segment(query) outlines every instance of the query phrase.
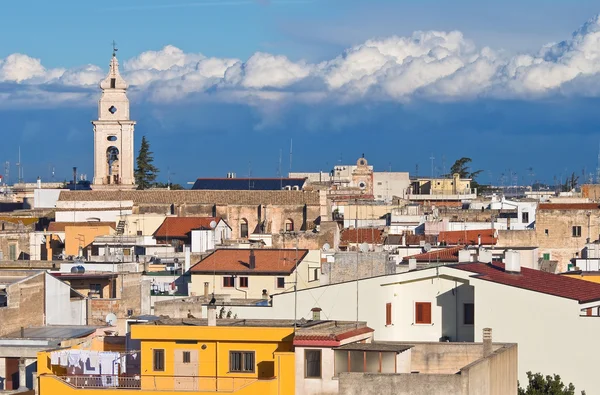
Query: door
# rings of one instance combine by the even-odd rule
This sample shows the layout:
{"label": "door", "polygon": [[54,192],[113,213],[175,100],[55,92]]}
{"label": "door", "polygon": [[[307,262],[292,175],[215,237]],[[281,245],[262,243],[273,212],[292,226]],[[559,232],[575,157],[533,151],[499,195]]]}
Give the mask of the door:
{"label": "door", "polygon": [[6,374],[5,375],[6,380],[5,383],[5,390],[17,390],[20,384],[19,381],[19,358],[6,358],[5,361]]}
{"label": "door", "polygon": [[175,364],[174,369],[176,377],[175,378],[175,390],[196,391],[199,389],[199,380],[198,376],[199,372],[198,354],[198,350],[186,349],[177,349],[175,352],[174,362]]}

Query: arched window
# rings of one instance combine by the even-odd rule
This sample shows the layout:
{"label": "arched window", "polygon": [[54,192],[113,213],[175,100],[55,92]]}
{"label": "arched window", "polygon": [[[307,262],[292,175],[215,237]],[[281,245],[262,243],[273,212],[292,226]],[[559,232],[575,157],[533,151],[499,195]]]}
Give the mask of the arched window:
{"label": "arched window", "polygon": [[288,218],[285,222],[285,230],[286,232],[290,232],[294,231],[294,225],[293,220]]}
{"label": "arched window", "polygon": [[244,218],[243,217],[240,221],[240,237],[243,238],[247,238],[248,236],[248,221]]}

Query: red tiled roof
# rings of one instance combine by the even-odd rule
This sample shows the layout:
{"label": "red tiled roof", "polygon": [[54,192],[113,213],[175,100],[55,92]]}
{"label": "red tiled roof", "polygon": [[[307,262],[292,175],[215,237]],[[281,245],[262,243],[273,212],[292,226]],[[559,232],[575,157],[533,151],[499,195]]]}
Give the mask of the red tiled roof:
{"label": "red tiled roof", "polygon": [[367,327],[361,327],[363,328],[358,328],[348,331],[336,334],[309,334],[305,335],[299,334],[295,335],[293,342],[294,346],[318,346],[335,347],[341,345],[341,341],[349,338],[363,334],[374,332],[374,329]]}
{"label": "red tiled roof", "polygon": [[490,245],[497,244],[497,240],[494,229],[481,229],[479,230],[455,231],[441,231],[438,236],[438,240],[440,243],[445,242],[449,245],[479,245],[478,238],[481,234],[481,244],[486,245]]}
{"label": "red tiled roof", "polygon": [[[218,249],[196,264],[190,270],[191,273],[202,274],[210,273],[229,274],[241,273],[250,274],[289,274],[293,272],[295,268],[297,258],[299,264],[309,252],[305,249],[265,249]],[[250,251],[254,251],[255,259],[255,269],[249,269],[249,263]]]}
{"label": "red tiled roof", "polygon": [[351,229],[347,228],[342,230],[340,240],[340,244],[345,245],[352,243],[359,244],[363,243],[374,244],[383,244],[383,230],[379,229],[371,228],[365,228]]}
{"label": "red tiled roof", "polygon": [[600,209],[600,205],[596,203],[540,203],[538,207],[539,210],[596,210]]}
{"label": "red tiled roof", "polygon": [[407,261],[410,259],[415,259],[419,262],[458,262],[458,254],[460,250],[464,248],[463,246],[457,246],[453,247],[443,248],[439,250],[431,251],[411,256],[404,257],[402,261]]}
{"label": "red tiled roof", "polygon": [[186,238],[192,230],[199,229],[211,230],[210,224],[213,220],[218,223],[222,220],[220,217],[167,217],[160,226],[154,233],[154,237],[167,238],[165,237],[174,238]]}
{"label": "red tiled roof", "polygon": [[116,223],[112,222],[88,221],[90,222],[53,222],[49,223],[47,230],[49,232],[64,232],[67,226],[87,226],[92,227],[105,226],[109,226],[114,229],[116,228]]}
{"label": "red tiled roof", "polygon": [[477,278],[509,286],[520,288],[564,298],[576,300],[580,303],[585,303],[600,300],[600,284],[574,278],[522,267],[520,273],[510,273],[504,271],[504,264],[497,263],[491,264],[475,263],[456,264],[451,267],[461,270],[472,272],[477,274]]}

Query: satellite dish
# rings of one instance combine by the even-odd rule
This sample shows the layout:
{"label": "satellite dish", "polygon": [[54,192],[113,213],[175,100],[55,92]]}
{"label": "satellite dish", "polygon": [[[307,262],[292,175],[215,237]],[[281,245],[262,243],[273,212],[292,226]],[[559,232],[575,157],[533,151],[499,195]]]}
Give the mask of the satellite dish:
{"label": "satellite dish", "polygon": [[116,326],[117,322],[117,316],[114,314],[113,313],[109,313],[106,317],[105,322],[106,320],[107,325],[112,326]]}
{"label": "satellite dish", "polygon": [[210,222],[210,225],[211,229],[215,229],[217,225],[217,222],[213,220],[213,221]]}
{"label": "satellite dish", "polygon": [[429,252],[430,251],[432,247],[430,243],[425,243],[424,247],[423,247],[425,252]]}
{"label": "satellite dish", "polygon": [[329,251],[331,247],[329,243],[325,243],[322,248],[323,251]]}
{"label": "satellite dish", "polygon": [[369,246],[367,243],[363,243],[359,245],[359,247],[360,251],[364,253],[367,252],[368,252]]}

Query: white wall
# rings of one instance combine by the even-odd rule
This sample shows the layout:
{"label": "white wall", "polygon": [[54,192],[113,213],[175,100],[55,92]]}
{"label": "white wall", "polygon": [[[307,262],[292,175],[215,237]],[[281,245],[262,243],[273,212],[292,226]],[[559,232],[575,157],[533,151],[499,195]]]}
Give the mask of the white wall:
{"label": "white wall", "polygon": [[61,191],[64,191],[64,189],[37,189],[37,187],[34,191],[34,209],[47,208],[55,208]]}
{"label": "white wall", "polygon": [[[333,394],[338,394],[338,380],[332,378],[335,376],[334,367],[334,350],[330,348],[300,347],[295,347],[296,390],[295,394],[310,395]],[[314,350],[321,350],[321,378],[305,378],[305,349]]]}
{"label": "white wall", "polygon": [[[600,383],[596,378],[597,368],[600,364],[600,354],[592,351],[600,331],[600,317],[580,316],[580,305],[575,301],[515,287],[506,286],[472,277],[473,273],[447,267],[439,267],[412,272],[372,278],[359,281],[358,286],[359,307],[358,318],[375,330],[374,339],[396,341],[438,341],[443,333],[456,331],[446,322],[437,303],[440,295],[448,294],[461,281],[468,281],[474,290],[472,295],[464,288],[458,289],[459,323],[461,322],[462,304],[472,298],[475,308],[475,325],[471,328],[464,326],[458,328],[458,338],[465,338],[472,332],[476,342],[482,342],[482,328],[493,328],[493,342],[511,342],[519,344],[519,379],[523,384],[527,380],[525,372],[530,371],[545,374],[559,374],[564,382],[572,382],[578,390],[586,390],[588,394],[600,393]],[[298,291],[298,317],[310,319],[312,307],[320,306],[322,319],[353,320],[357,318],[357,282],[349,282]],[[294,292],[273,296],[273,307],[254,307],[232,306],[232,312],[240,318],[293,318],[294,306]],[[426,301],[436,302],[432,309],[433,326],[415,326],[412,322],[414,301]],[[393,326],[385,327],[385,305],[388,301],[392,303],[393,315]]]}
{"label": "white wall", "polygon": [[408,187],[410,186],[410,178],[408,172],[373,172],[373,192],[376,200],[382,200],[391,201],[394,195],[402,198],[406,197]]}
{"label": "white wall", "polygon": [[55,214],[56,222],[86,222],[93,218],[93,219],[97,219],[102,222],[118,222],[121,215],[128,215],[132,213],[131,208],[127,209],[125,208],[122,210],[116,209],[118,210],[90,211],[57,211]]}
{"label": "white wall", "polygon": [[46,272],[45,277],[45,299],[46,325],[86,325],[87,309],[86,299],[81,298],[70,300],[71,289],[69,285],[55,278]]}

